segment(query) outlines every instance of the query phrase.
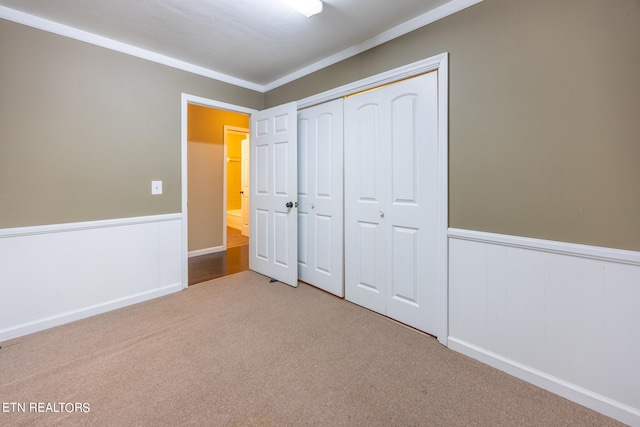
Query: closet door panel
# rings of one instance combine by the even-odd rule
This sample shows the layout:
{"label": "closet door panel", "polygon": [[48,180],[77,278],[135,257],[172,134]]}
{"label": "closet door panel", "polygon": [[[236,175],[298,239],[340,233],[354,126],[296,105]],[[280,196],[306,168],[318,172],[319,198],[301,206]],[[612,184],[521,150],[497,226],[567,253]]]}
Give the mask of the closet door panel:
{"label": "closet door panel", "polygon": [[309,118],[301,118],[298,113],[298,223],[298,270],[299,280],[308,282],[307,272],[309,268],[309,260],[315,257],[313,253],[314,248],[309,241],[310,232],[309,232],[311,225],[309,221],[310,214],[309,211],[310,201],[309,176],[315,173],[313,169],[316,165],[309,163],[309,152],[315,150],[315,147],[309,146],[315,142],[310,138],[310,131],[311,124]]}
{"label": "closet door panel", "polygon": [[298,201],[300,214],[305,216],[304,221],[299,221],[299,233],[304,234],[304,249],[299,249],[300,256],[298,265],[299,279],[338,296],[344,296],[343,201],[343,101],[340,99],[298,111],[299,149],[299,165],[300,171]]}
{"label": "closet door panel", "polygon": [[419,152],[418,147],[417,110],[418,94],[409,93],[391,101],[390,115],[391,125],[391,133],[390,137],[391,147],[391,168],[390,172],[391,184],[391,199],[393,203],[413,204],[417,203],[418,178],[417,165]]}
{"label": "closet door panel", "polygon": [[386,315],[434,335],[438,331],[437,244],[437,223],[436,219],[437,181],[437,73],[430,73],[425,75],[404,81],[388,87],[394,91],[390,99],[389,118],[392,130],[390,135],[391,155],[389,176],[390,182],[390,200],[388,208],[388,227],[386,236],[389,242],[387,254],[387,294]]}
{"label": "closet door panel", "polygon": [[395,226],[391,228],[392,232],[391,245],[392,266],[391,289],[391,298],[404,303],[414,306],[418,305],[419,294],[418,285],[419,284],[417,251],[418,241],[418,230],[414,228],[402,227]]}
{"label": "closet door panel", "polygon": [[437,124],[437,73],[433,72],[350,97],[345,101],[345,202],[346,299],[432,334],[438,331],[437,240],[437,181],[438,177]]}
{"label": "closet door panel", "polygon": [[385,120],[385,106],[374,91],[345,99],[345,264],[345,295],[346,299],[367,308],[384,314],[386,294],[385,261],[385,243],[386,173],[386,148],[385,143],[390,128]]}

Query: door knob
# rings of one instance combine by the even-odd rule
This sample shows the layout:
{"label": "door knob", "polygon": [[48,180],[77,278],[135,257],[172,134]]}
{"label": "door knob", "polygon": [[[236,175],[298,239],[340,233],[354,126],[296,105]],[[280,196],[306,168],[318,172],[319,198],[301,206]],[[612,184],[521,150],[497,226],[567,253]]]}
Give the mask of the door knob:
{"label": "door knob", "polygon": [[288,202],[287,202],[285,206],[288,208],[292,208],[293,207],[293,203],[290,201]]}
{"label": "door knob", "polygon": [[379,214],[381,218],[384,218],[384,212],[383,211],[379,211]]}

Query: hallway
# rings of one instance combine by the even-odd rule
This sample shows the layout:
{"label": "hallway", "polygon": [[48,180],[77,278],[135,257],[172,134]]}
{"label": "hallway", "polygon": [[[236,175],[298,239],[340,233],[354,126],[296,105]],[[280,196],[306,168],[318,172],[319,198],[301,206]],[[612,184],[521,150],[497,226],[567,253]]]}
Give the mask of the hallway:
{"label": "hallway", "polygon": [[217,278],[247,270],[249,267],[249,239],[241,234],[239,230],[227,227],[227,249],[226,251],[189,258],[189,277],[188,284],[189,286]]}

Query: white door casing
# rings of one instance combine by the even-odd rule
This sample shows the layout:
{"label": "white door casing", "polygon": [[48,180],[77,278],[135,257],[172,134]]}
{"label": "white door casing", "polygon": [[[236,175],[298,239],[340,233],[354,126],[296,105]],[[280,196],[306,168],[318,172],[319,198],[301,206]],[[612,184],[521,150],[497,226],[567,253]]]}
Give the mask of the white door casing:
{"label": "white door casing", "polygon": [[249,237],[250,233],[249,216],[250,202],[250,141],[248,137],[241,142],[241,200],[242,205],[241,224],[241,234],[244,236]]}
{"label": "white door casing", "polygon": [[251,176],[250,180],[251,204],[250,212],[251,230],[249,262],[250,269],[292,286],[297,286],[298,277],[297,252],[297,126],[297,104],[293,102],[251,114],[251,151]]}
{"label": "white door casing", "polygon": [[343,251],[343,99],[338,99],[298,111],[298,255],[299,279],[340,297],[344,297]]}
{"label": "white door casing", "polygon": [[438,72],[430,73],[347,98],[345,102],[345,248],[346,255],[345,288],[347,299],[436,336],[440,330],[439,317],[439,285],[438,281],[439,245],[438,235],[440,226],[437,206],[439,194],[438,153]]}

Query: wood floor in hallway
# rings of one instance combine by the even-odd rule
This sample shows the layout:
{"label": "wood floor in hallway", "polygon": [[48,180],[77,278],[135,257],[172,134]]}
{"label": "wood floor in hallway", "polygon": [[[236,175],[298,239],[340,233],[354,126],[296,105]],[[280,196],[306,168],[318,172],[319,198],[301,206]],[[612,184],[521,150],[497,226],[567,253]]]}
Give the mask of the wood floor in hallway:
{"label": "wood floor in hallway", "polygon": [[227,249],[226,251],[189,258],[189,286],[217,278],[247,270],[249,269],[248,247],[249,241],[247,237],[241,235],[240,231],[227,227]]}

